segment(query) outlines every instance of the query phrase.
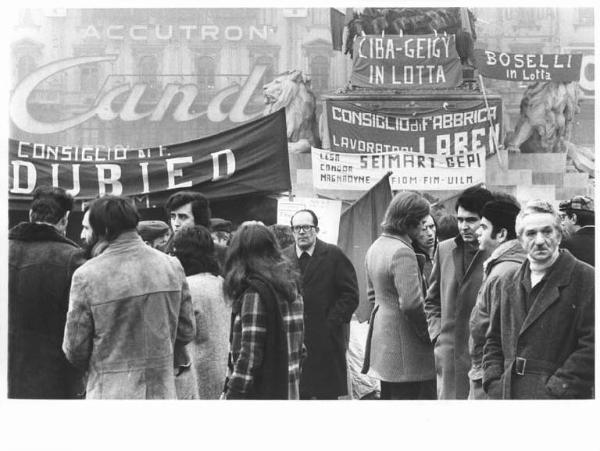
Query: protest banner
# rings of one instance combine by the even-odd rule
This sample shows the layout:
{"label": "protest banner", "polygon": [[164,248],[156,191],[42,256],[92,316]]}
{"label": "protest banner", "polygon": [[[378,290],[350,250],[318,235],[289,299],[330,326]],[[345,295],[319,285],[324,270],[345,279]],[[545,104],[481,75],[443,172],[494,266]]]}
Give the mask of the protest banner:
{"label": "protest banner", "polygon": [[361,87],[370,87],[400,89],[448,88],[457,87],[461,81],[462,73],[460,59],[456,50],[454,35],[431,34],[414,36],[390,36],[368,35],[358,37],[354,43],[354,53],[351,84]]}
{"label": "protest banner", "polygon": [[295,197],[290,201],[288,197],[278,198],[277,217],[277,224],[290,225],[291,218],[296,211],[303,209],[309,209],[315,212],[319,220],[319,239],[331,244],[337,244],[341,210],[341,201],[316,198]]}
{"label": "protest banner", "polygon": [[579,81],[581,74],[582,54],[560,54],[510,53],[479,49],[474,49],[474,64],[482,76],[496,79],[512,81],[528,81],[532,82],[541,81],[566,82]]}
{"label": "protest banner", "polygon": [[31,195],[35,188],[41,185],[61,186],[79,199],[90,199],[102,194],[131,195],[150,194],[173,190],[197,188],[210,198],[223,198],[252,193],[285,191],[291,189],[287,146],[285,114],[283,109],[273,114],[213,136],[183,143],[142,149],[132,149],[121,146],[53,146],[9,139],[9,199],[22,199]]}
{"label": "protest banner", "polygon": [[500,98],[489,98],[489,114],[483,100],[452,100],[445,102],[431,102],[431,107],[424,112],[414,111],[398,106],[394,110],[381,108],[374,102],[357,102],[330,100],[326,101],[327,121],[329,129],[331,150],[338,152],[355,153],[407,152],[418,154],[453,155],[465,151],[475,151],[482,150],[486,153],[492,153],[495,148],[493,144],[493,132],[499,142],[502,114],[502,103]]}
{"label": "protest banner", "polygon": [[396,151],[368,154],[342,153],[312,148],[313,183],[316,189],[368,190],[389,171],[393,172],[389,179],[392,190],[460,190],[477,183],[485,182],[485,153],[483,149],[452,155],[417,154],[405,151]]}

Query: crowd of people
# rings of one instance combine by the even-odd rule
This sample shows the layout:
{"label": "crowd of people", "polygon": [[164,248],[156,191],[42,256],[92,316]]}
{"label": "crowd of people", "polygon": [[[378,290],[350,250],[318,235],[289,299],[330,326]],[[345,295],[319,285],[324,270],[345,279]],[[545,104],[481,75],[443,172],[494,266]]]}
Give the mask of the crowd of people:
{"label": "crowd of people", "polygon": [[208,199],[199,192],[183,191],[173,194],[164,205],[170,221],[142,220],[132,200],[108,194],[85,204],[80,245],[65,236],[74,199],[60,187],[36,188],[27,220],[9,230],[9,331],[8,394],[10,398],[57,399],[339,399],[350,395],[347,355],[351,319],[360,301],[356,271],[365,271],[371,312],[365,343],[362,372],[380,383],[379,399],[581,399],[594,398],[594,200],[581,195],[560,204],[558,211],[548,202],[534,199],[521,206],[514,197],[477,186],[460,193],[454,214],[437,216],[426,199],[416,192],[399,192],[392,198],[381,225],[382,234],[369,247],[364,264],[356,268],[340,248],[319,239],[319,217],[308,208],[295,212],[288,227],[249,220],[236,227],[229,220],[212,217]]}

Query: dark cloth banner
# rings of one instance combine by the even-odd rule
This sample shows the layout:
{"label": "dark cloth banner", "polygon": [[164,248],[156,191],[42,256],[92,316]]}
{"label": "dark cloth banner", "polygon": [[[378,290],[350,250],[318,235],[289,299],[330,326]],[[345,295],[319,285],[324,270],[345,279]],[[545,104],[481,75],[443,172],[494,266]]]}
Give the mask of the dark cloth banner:
{"label": "dark cloth banner", "polygon": [[183,189],[198,189],[211,199],[224,198],[253,193],[262,193],[288,191],[291,187],[286,132],[285,113],[283,109],[270,115],[213,136],[188,142],[143,149],[131,149],[123,147],[87,146],[52,146],[9,139],[10,156],[9,169],[9,199],[19,200],[29,197],[37,186],[44,185],[58,186],[68,190],[78,199],[89,199],[104,194],[127,195],[143,195]]}
{"label": "dark cloth banner", "polygon": [[457,87],[460,83],[462,75],[462,68],[456,48],[454,35],[435,35],[396,36],[389,36],[367,35],[356,38],[353,50],[353,66],[351,78],[351,84],[361,87],[371,87],[397,89],[450,88]]}
{"label": "dark cloth banner", "polygon": [[371,310],[367,297],[367,286],[365,266],[365,259],[368,248],[378,238],[380,231],[380,225],[383,220],[384,214],[392,198],[392,193],[389,181],[390,173],[388,173],[368,191],[343,212],[340,218],[338,245],[352,262],[356,271],[359,288],[359,305],[355,313],[360,323],[368,320]]}
{"label": "dark cloth banner", "polygon": [[346,18],[345,14],[335,8],[330,8],[330,22],[332,42],[332,46],[333,50],[342,51],[343,45],[343,37]]}
{"label": "dark cloth banner", "polygon": [[484,149],[486,154],[492,152],[494,148],[489,116],[493,125],[499,142],[502,114],[502,103],[500,98],[489,98],[490,115],[487,111],[483,100],[450,100],[446,102],[419,102],[426,110],[420,111],[399,106],[386,109],[381,108],[381,102],[355,102],[331,100],[326,101],[327,121],[329,129],[331,151],[343,153],[364,153],[409,152],[417,154],[434,154],[442,156],[449,156],[468,151],[476,151]]}
{"label": "dark cloth banner", "polygon": [[537,82],[538,81],[569,82],[579,81],[583,54],[544,54],[510,53],[479,49],[474,49],[474,64],[482,76],[490,78],[504,80]]}

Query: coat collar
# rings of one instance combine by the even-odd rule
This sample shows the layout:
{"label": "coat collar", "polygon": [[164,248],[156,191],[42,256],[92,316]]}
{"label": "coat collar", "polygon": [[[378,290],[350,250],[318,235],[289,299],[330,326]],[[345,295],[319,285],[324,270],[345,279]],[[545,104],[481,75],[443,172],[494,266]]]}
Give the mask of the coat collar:
{"label": "coat collar", "polygon": [[[320,261],[326,253],[326,245],[324,242],[317,238],[315,245],[313,254],[309,260],[306,266],[303,277],[303,282],[305,283],[309,281],[317,272],[316,270],[318,266]],[[297,258],[294,248],[294,254]]]}
{"label": "coat collar", "polygon": [[412,249],[413,245],[411,240],[399,235],[392,234],[385,232],[381,234],[383,236],[398,240],[405,244],[407,246]]}
{"label": "coat collar", "polygon": [[[544,277],[545,281],[536,300],[527,313],[520,331],[521,334],[533,323],[553,304],[560,298],[560,288],[569,284],[571,279],[576,260],[568,250],[561,249],[557,260],[551,268],[547,275]],[[521,269],[522,284],[529,289],[525,290],[530,293],[530,274],[529,263],[527,260]]]}
{"label": "coat collar", "polygon": [[76,243],[59,233],[56,228],[48,224],[25,222],[21,222],[9,231],[9,240],[16,240],[28,242],[37,242],[48,241],[64,243],[75,247],[79,247]]}
{"label": "coat collar", "polygon": [[126,231],[122,233],[116,238],[108,243],[104,250],[100,251],[101,255],[106,255],[114,253],[118,253],[129,250],[133,247],[142,246],[147,246],[142,240],[136,230],[132,230],[130,231]]}
{"label": "coat collar", "polygon": [[492,253],[490,257],[483,263],[484,273],[487,275],[496,264],[506,261],[512,261],[517,263],[521,263],[527,258],[527,254],[517,239],[513,239],[500,244]]}
{"label": "coat collar", "polygon": [[457,246],[452,251],[455,277],[458,283],[461,284],[465,281],[478,266],[482,266],[484,261],[489,257],[489,252],[485,251],[477,250],[465,272],[463,272],[463,255],[467,245],[459,234],[454,240]]}

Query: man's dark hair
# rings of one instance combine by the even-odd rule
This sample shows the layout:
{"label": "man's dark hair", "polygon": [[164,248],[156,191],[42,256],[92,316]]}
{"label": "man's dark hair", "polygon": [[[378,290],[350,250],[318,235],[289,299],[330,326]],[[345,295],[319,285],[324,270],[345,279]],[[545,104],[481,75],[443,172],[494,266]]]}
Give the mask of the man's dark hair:
{"label": "man's dark hair", "polygon": [[126,231],[135,230],[140,218],[136,207],[133,201],[125,197],[110,195],[106,195],[93,201],[90,205],[89,223],[95,235],[109,241],[116,239],[120,234]]}
{"label": "man's dark hair", "polygon": [[591,225],[595,225],[595,219],[594,212],[582,210],[577,210],[567,209],[563,211],[571,218],[574,213],[576,216],[576,220],[575,224],[581,227]]}
{"label": "man's dark hair", "polygon": [[318,218],[314,211],[309,209],[302,209],[297,211],[292,215],[292,216],[290,220],[290,225],[293,226],[293,220],[296,215],[300,213],[305,212],[310,214],[313,220],[313,225],[318,228]]}
{"label": "man's dark hair", "polygon": [[460,207],[481,217],[481,212],[484,205],[488,202],[494,199],[492,193],[488,190],[482,187],[470,187],[462,192],[457,200],[456,207],[457,212],[459,207]]}
{"label": "man's dark hair", "polygon": [[449,214],[444,214],[436,219],[436,230],[438,242],[443,241],[447,239],[454,238],[459,234],[458,226],[458,222],[456,216]]}
{"label": "man's dark hair", "polygon": [[39,186],[33,193],[33,201],[30,208],[31,212],[30,220],[33,222],[45,222],[51,224],[57,224],[65,215],[69,211],[73,210],[74,201],[72,196],[63,189],[58,187],[44,186]]}
{"label": "man's dark hair", "polygon": [[515,229],[516,219],[521,207],[515,202],[504,200],[495,200],[486,203],[482,210],[482,216],[492,223],[492,230],[491,235],[494,239],[503,228],[507,231],[507,240],[512,240],[517,238]]}
{"label": "man's dark hair", "polygon": [[173,209],[177,209],[189,203],[190,203],[195,225],[201,225],[209,229],[210,229],[210,225],[211,213],[209,201],[202,193],[191,191],[180,191],[170,196],[167,201],[165,207],[169,215]]}

